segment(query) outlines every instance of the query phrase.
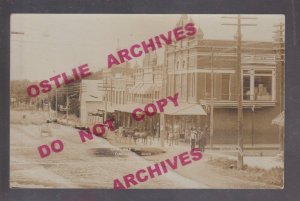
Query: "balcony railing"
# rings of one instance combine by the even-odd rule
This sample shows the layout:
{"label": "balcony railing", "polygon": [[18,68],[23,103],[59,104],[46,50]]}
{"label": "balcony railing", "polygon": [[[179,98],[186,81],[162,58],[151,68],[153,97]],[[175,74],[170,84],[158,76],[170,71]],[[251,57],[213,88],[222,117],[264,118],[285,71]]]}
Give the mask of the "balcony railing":
{"label": "balcony railing", "polygon": [[[211,101],[210,94],[207,93],[206,96],[202,96],[202,98],[200,97],[199,103],[202,104],[206,105],[210,105],[212,103],[217,107],[237,107],[238,102],[237,101],[237,94],[227,94],[215,95],[215,96]],[[244,96],[242,101],[244,107],[250,107],[254,106],[259,107],[271,106],[275,106],[276,101],[271,99],[272,98],[266,99],[261,99],[251,100],[245,97]]]}

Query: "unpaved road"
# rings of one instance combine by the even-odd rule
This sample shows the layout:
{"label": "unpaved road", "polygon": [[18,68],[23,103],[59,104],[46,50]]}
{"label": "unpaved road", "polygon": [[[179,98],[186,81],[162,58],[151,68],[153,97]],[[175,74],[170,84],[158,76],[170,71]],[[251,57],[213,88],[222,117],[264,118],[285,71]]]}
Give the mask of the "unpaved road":
{"label": "unpaved road", "polygon": [[[103,138],[95,137],[93,140],[82,143],[77,130],[66,126],[55,125],[51,126],[52,136],[41,136],[40,130],[42,122],[48,117],[46,113],[28,112],[13,112],[11,114],[10,137],[10,186],[13,188],[106,188],[110,189],[113,188],[113,180],[135,172],[140,169],[174,156],[185,151],[182,147],[169,147],[165,149],[166,153],[158,155],[141,157],[129,151],[119,149],[124,144],[110,143]],[[192,189],[199,188],[275,188],[259,182],[248,181],[235,176],[208,164],[209,154],[204,153],[203,159],[183,167],[179,167],[176,172],[172,171],[134,186],[134,188],[154,188],[158,189],[165,188],[188,188]],[[64,144],[64,150],[59,153],[52,153],[49,157],[41,158],[38,152],[38,147],[43,144],[49,144],[54,140],[61,139]],[[120,152],[126,156],[115,156],[114,152]],[[24,113],[26,114],[26,118],[23,122],[22,117]]]}
{"label": "unpaved road", "polygon": [[[114,156],[114,151],[120,151],[120,149],[111,145],[107,140],[97,137],[90,141],[82,143],[78,134],[78,130],[64,126],[59,126],[59,128],[51,128],[52,132],[52,136],[41,136],[40,131],[40,126],[30,124],[26,125],[18,124],[11,124],[10,133],[10,144],[11,142],[10,155],[11,159],[10,164],[10,184],[12,188],[16,187],[37,188],[113,188],[113,180],[117,178],[121,178],[129,173],[133,173],[139,169],[144,168],[154,163],[152,163],[131,152],[122,150],[121,152],[126,154],[124,157]],[[139,184],[133,188],[206,188],[206,185],[193,181],[173,172],[168,173]],[[38,152],[37,147],[43,144],[49,144],[54,140],[61,139],[64,144],[64,150],[59,153],[52,153],[49,157],[41,158]]]}

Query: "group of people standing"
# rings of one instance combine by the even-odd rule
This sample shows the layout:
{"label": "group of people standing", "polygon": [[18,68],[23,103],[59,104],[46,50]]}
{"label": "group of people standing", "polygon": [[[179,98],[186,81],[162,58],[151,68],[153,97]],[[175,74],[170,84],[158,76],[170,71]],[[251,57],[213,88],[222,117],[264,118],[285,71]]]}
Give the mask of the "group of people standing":
{"label": "group of people standing", "polygon": [[199,128],[198,129],[192,128],[191,129],[190,141],[191,149],[194,149],[196,146],[197,145],[201,152],[203,152],[205,151],[205,147],[207,139],[207,135],[209,131],[207,127],[203,129]]}

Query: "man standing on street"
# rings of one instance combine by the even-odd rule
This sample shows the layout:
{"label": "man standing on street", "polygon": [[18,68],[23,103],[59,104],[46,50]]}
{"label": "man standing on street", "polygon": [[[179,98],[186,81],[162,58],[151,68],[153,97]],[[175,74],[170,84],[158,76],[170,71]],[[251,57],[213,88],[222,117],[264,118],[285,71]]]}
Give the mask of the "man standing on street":
{"label": "man standing on street", "polygon": [[195,148],[195,144],[197,139],[196,130],[193,128],[191,128],[191,134],[190,139],[191,149],[194,149]]}

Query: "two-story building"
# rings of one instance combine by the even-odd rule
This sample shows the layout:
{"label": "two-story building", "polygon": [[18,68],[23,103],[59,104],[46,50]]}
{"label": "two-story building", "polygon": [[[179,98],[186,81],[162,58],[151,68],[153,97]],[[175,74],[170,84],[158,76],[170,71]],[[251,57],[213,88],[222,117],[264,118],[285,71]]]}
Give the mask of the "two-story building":
{"label": "two-story building", "polygon": [[[202,115],[188,116],[184,115],[175,117],[177,119],[176,124],[180,124],[180,130],[186,130],[192,127],[202,127],[209,126],[213,122],[213,139],[214,143],[237,143],[237,90],[236,71],[238,67],[237,56],[237,44],[236,40],[214,40],[204,39],[204,35],[200,27],[198,28],[197,34],[193,36],[172,44],[166,47],[165,55],[166,59],[164,64],[167,69],[167,94],[171,95],[177,92],[180,94],[180,100],[181,104],[197,104],[203,107],[208,114],[207,116]],[[278,101],[282,95],[279,92],[278,87],[282,81],[280,76],[277,71],[276,54],[272,42],[248,41],[243,41],[241,47],[242,51],[241,62],[242,74],[240,75],[242,79],[243,113],[243,134],[245,143],[278,143],[278,129],[271,124],[272,119],[281,111]],[[176,26],[181,26],[193,20],[184,14],[180,19]],[[213,108],[213,115],[210,119],[211,111]]]}

